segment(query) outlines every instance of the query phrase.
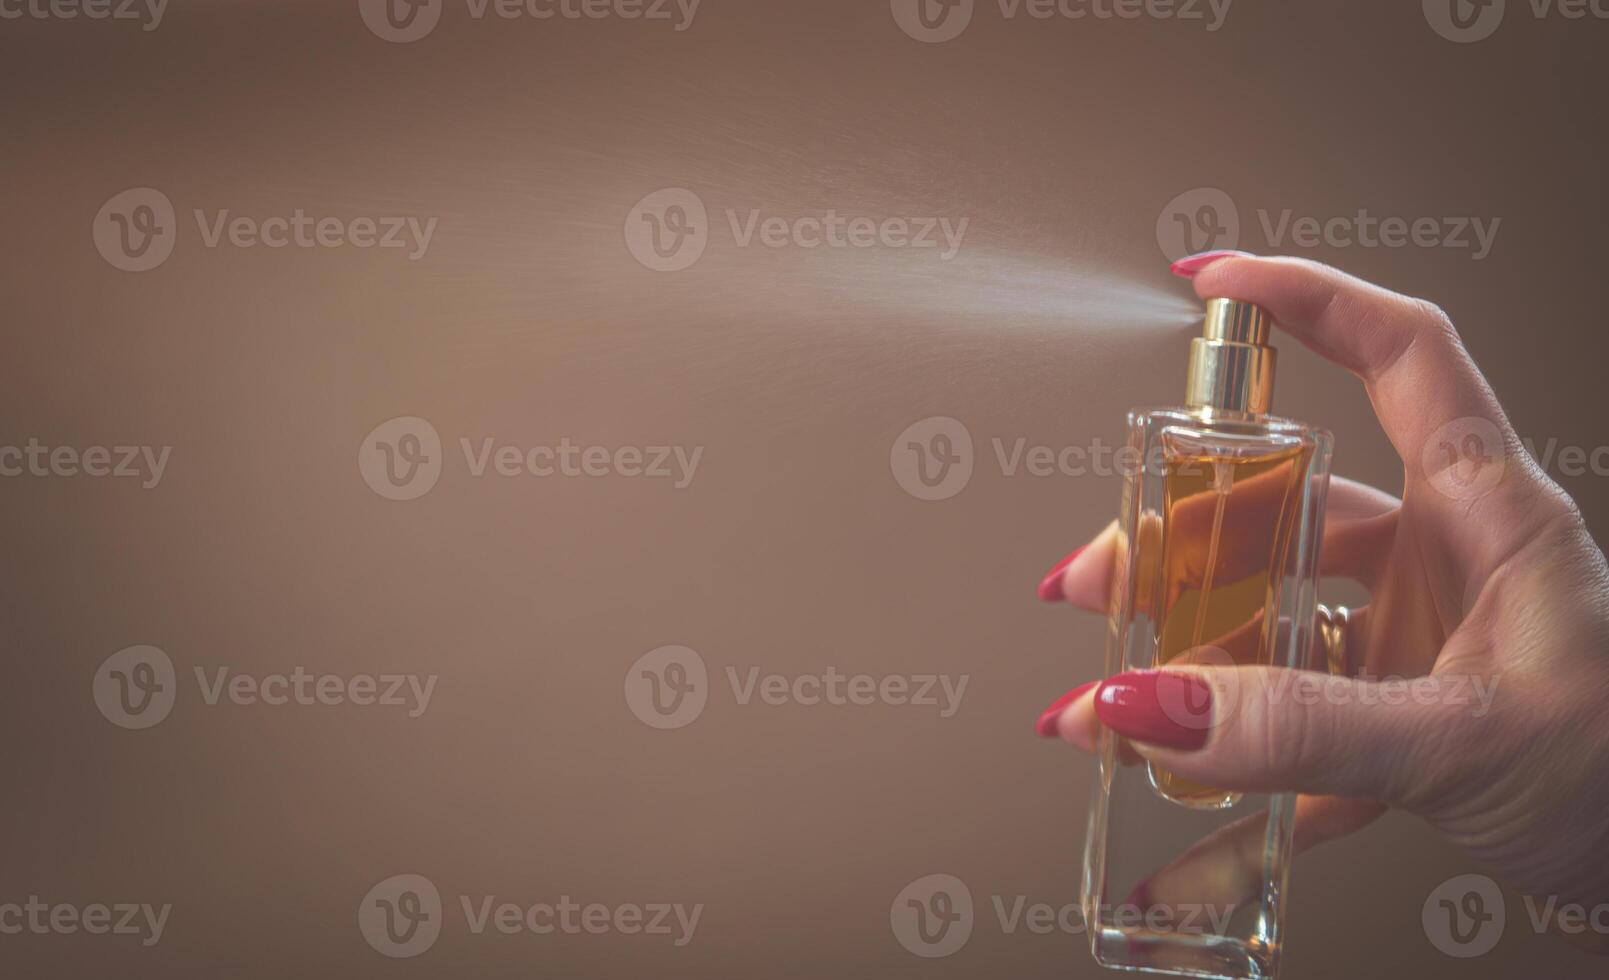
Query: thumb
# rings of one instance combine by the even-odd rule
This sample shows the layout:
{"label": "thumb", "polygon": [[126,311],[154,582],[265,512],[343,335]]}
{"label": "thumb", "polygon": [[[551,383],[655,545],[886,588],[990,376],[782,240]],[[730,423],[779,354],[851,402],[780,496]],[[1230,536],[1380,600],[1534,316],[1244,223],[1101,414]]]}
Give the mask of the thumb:
{"label": "thumb", "polygon": [[1312,672],[1266,667],[1183,667],[1122,673],[1104,681],[1095,694],[1095,712],[1104,725],[1131,740],[1138,754],[1185,779],[1228,790],[1255,792],[1293,792],[1371,799],[1402,806],[1426,776],[1420,762],[1440,738],[1450,698],[1445,679],[1427,676],[1410,680],[1366,681]]}

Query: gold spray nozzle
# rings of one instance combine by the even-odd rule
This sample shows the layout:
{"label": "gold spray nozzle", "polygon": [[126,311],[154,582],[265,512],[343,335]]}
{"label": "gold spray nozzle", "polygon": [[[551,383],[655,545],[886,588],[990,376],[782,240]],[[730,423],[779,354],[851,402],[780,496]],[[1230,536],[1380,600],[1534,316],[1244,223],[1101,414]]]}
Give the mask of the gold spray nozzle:
{"label": "gold spray nozzle", "polygon": [[1186,399],[1189,407],[1264,415],[1271,406],[1277,352],[1269,344],[1272,320],[1267,311],[1254,304],[1221,298],[1208,299],[1202,337],[1192,340]]}

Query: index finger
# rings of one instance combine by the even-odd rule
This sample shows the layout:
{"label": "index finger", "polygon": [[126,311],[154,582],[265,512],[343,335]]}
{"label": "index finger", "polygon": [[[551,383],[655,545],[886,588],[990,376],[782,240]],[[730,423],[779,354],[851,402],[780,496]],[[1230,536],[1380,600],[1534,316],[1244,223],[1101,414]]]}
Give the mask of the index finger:
{"label": "index finger", "polygon": [[[1488,533],[1477,540],[1457,535],[1474,549],[1469,558],[1492,560],[1535,532],[1541,523],[1571,509],[1561,490],[1542,474],[1515,434],[1492,389],[1468,353],[1448,317],[1433,304],[1379,287],[1327,266],[1302,259],[1233,256],[1212,263],[1193,277],[1197,295],[1249,301],[1267,309],[1277,325],[1313,350],[1357,375],[1364,383],[1382,427],[1406,466],[1407,497],[1454,523],[1479,515]],[[1503,463],[1482,471],[1485,461]]]}

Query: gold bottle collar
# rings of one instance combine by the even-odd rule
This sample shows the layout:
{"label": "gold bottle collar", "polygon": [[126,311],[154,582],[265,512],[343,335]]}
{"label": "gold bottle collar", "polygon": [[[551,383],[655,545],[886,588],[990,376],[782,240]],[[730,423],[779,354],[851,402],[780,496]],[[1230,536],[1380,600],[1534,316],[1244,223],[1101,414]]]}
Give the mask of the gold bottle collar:
{"label": "gold bottle collar", "polygon": [[1208,299],[1202,337],[1192,339],[1186,398],[1189,407],[1262,415],[1271,409],[1277,352],[1270,345],[1272,320],[1267,312],[1255,304],[1220,298]]}

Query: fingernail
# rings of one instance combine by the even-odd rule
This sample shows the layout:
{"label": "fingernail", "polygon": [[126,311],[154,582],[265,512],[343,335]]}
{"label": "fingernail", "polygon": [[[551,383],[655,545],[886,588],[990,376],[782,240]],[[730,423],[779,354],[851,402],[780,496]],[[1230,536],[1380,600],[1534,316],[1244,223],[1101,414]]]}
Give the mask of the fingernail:
{"label": "fingernail", "polygon": [[1170,271],[1179,277],[1190,278],[1216,262],[1231,257],[1252,257],[1251,253],[1237,250],[1222,249],[1193,254],[1171,264]]}
{"label": "fingernail", "polygon": [[1212,715],[1212,695],[1210,687],[1200,678],[1190,674],[1143,670],[1124,673],[1103,681],[1095,697],[1095,710],[1101,722],[1122,735],[1139,742],[1172,749],[1195,750],[1205,746],[1210,731]]}
{"label": "fingernail", "polygon": [[1085,545],[1073,551],[1058,562],[1043,579],[1038,588],[1038,598],[1048,602],[1059,601],[1065,598],[1062,573],[1089,545]]}
{"label": "fingernail", "polygon": [[1057,721],[1061,713],[1071,704],[1077,700],[1101,681],[1097,680],[1088,682],[1069,691],[1060,697],[1038,717],[1035,727],[1036,733],[1042,737],[1055,737],[1057,733]]}

